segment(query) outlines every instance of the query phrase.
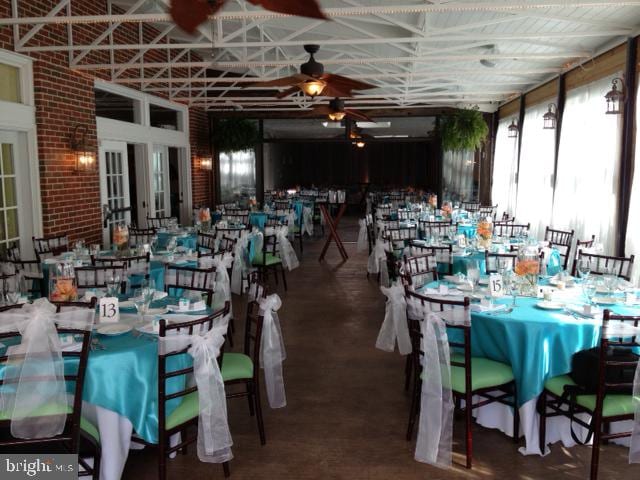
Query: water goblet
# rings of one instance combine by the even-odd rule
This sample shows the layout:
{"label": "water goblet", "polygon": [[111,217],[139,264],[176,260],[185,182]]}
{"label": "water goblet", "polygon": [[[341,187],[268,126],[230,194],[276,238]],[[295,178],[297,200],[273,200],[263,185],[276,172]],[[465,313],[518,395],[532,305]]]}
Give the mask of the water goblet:
{"label": "water goblet", "polygon": [[119,274],[112,274],[107,276],[106,283],[105,281],[107,292],[107,296],[112,297],[116,297],[120,291],[121,281]]}
{"label": "water goblet", "polygon": [[589,276],[591,270],[590,269],[590,260],[587,258],[579,258],[577,266],[577,270],[581,279],[583,282],[587,280]]}
{"label": "water goblet", "polygon": [[584,294],[587,299],[589,305],[593,305],[593,300],[595,296],[597,289],[596,282],[591,279],[586,279],[583,284],[582,288]]}

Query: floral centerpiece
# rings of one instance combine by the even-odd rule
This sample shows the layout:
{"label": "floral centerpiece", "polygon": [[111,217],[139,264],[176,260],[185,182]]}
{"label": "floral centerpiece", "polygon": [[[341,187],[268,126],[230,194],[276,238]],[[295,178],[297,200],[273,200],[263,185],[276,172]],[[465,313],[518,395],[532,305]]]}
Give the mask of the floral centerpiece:
{"label": "floral centerpiece", "polygon": [[477,225],[478,246],[488,249],[491,247],[492,233],[493,229],[491,220],[488,218],[484,218],[479,221]]}
{"label": "floral centerpiece", "polygon": [[515,272],[521,280],[521,291],[523,295],[535,296],[538,277],[540,270],[540,260],[537,249],[536,247],[531,246],[529,247],[523,247],[518,254],[517,262],[515,268]]}
{"label": "floral centerpiece", "polygon": [[198,212],[198,219],[204,231],[208,231],[210,229],[211,223],[211,216],[210,211],[208,207],[201,207]]}
{"label": "floral centerpiece", "polygon": [[53,280],[53,285],[48,298],[52,301],[74,301],[78,299],[78,293],[74,278],[64,277],[60,277]]}
{"label": "floral centerpiece", "polygon": [[445,218],[449,218],[451,217],[452,209],[450,202],[444,202],[441,208],[442,216]]}
{"label": "floral centerpiece", "polygon": [[428,203],[429,205],[432,209],[436,209],[437,207],[437,195],[433,194],[431,194],[428,199]]}
{"label": "floral centerpiece", "polygon": [[118,251],[124,251],[128,249],[129,239],[129,231],[127,226],[123,224],[116,224],[113,229],[112,238],[112,244],[116,247]]}

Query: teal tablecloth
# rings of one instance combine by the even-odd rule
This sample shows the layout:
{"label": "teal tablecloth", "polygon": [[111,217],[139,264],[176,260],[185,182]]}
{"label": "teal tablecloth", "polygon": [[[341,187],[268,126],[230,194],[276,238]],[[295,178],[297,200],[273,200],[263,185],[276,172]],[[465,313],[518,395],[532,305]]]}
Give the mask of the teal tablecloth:
{"label": "teal tablecloth", "polygon": [[[535,298],[518,297],[516,308],[509,314],[499,313],[491,314],[472,312],[471,340],[472,344],[472,355],[491,359],[511,365],[518,391],[518,403],[522,405],[540,394],[547,379],[571,372],[571,357],[576,352],[596,346],[600,340],[601,319],[577,319],[560,311],[550,311],[540,309],[534,306],[539,300]],[[638,309],[631,309],[620,306],[610,308],[620,314],[638,314]],[[460,341],[458,330],[450,333],[451,338]],[[511,303],[511,298],[497,300],[497,303]]]}
{"label": "teal tablecloth", "polygon": [[261,212],[251,212],[249,215],[249,221],[250,225],[254,226],[261,230],[264,230],[268,217],[267,213]]}
{"label": "teal tablecloth", "polygon": [[189,249],[195,250],[197,246],[197,233],[190,233],[185,236],[173,234],[168,232],[158,232],[157,235],[158,240],[157,247],[161,249],[165,248],[171,236],[176,236],[176,241],[177,245]]}
{"label": "teal tablecloth", "polygon": [[474,238],[476,235],[477,230],[477,226],[469,224],[467,225],[458,224],[457,230],[459,235],[460,234],[464,234],[467,238]]}

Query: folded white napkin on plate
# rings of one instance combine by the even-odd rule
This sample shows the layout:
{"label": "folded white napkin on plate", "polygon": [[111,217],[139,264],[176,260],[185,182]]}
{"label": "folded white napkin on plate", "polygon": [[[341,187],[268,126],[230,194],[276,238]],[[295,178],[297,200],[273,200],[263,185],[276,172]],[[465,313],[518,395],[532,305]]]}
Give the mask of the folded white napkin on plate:
{"label": "folded white napkin on plate", "polygon": [[178,314],[172,314],[168,315],[165,315],[161,318],[165,318],[169,323],[174,324],[189,322],[200,319],[206,317],[206,315],[200,315]]}
{"label": "folded white napkin on plate", "polygon": [[507,309],[507,305],[501,304],[499,305],[487,306],[479,304],[471,304],[470,307],[471,311],[478,312],[486,313],[487,312],[498,312]]}
{"label": "folded white napkin on plate", "polygon": [[428,295],[452,296],[463,296],[463,292],[457,289],[452,288],[445,292],[446,293],[441,292],[438,288],[427,288],[421,291],[421,293]]}
{"label": "folded white napkin on plate", "polygon": [[179,305],[169,305],[168,304],[167,309],[172,312],[181,312],[190,311],[194,312],[201,311],[206,309],[206,302],[204,301],[196,301],[198,302],[193,302],[189,305],[189,309],[187,310],[180,310],[180,309]]}

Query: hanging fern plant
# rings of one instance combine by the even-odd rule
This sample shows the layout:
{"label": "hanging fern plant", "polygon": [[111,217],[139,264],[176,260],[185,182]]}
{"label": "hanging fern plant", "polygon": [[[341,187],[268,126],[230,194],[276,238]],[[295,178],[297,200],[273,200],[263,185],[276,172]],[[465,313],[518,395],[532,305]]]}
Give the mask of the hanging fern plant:
{"label": "hanging fern plant", "polygon": [[230,152],[247,150],[253,148],[259,140],[259,133],[255,121],[241,118],[220,119],[213,128],[212,137],[214,148],[219,152]]}
{"label": "hanging fern plant", "polygon": [[480,148],[487,137],[489,130],[481,112],[477,109],[461,109],[450,115],[443,118],[440,126],[443,150],[448,151],[452,151],[469,150],[474,151]]}

